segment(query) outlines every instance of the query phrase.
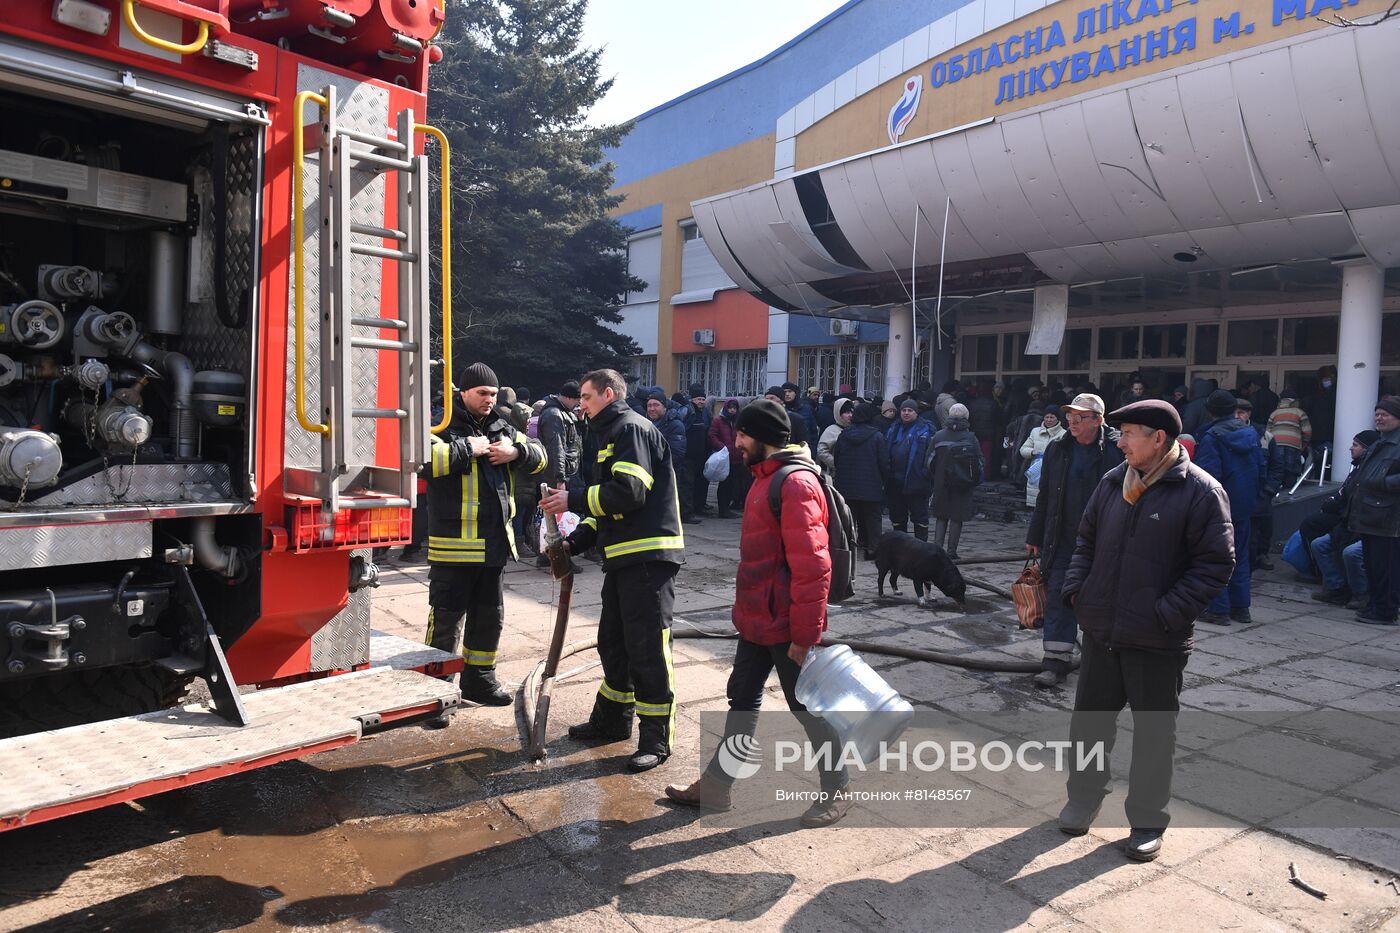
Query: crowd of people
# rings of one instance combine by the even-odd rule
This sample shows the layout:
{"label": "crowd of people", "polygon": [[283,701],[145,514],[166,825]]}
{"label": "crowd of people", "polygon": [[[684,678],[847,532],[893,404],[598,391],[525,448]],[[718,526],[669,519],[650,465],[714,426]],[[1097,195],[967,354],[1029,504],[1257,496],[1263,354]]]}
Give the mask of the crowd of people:
{"label": "crowd of people", "polygon": [[[463,697],[486,706],[512,702],[494,676],[503,619],[502,570],[521,550],[541,547],[529,516],[574,513],[580,523],[541,564],[591,556],[604,572],[598,639],[603,674],[589,719],[568,729],[577,741],[639,740],[627,767],[644,772],[667,761],[674,741],[676,696],[670,632],[675,578],[684,559],[685,527],[711,516],[742,519],[733,620],[740,636],[729,681],[729,734],[752,733],[768,675],[776,671],[786,699],[816,743],[832,738],[820,717],[808,716],[792,690],[803,662],[824,631],[832,574],[829,528],[842,497],[855,515],[856,547],[870,560],[885,523],[956,555],[963,523],[973,517],[972,489],[991,478],[1021,479],[1033,490],[1026,551],[1041,562],[1046,582],[1042,664],[1034,682],[1046,688],[1062,683],[1080,655],[1072,739],[1114,742],[1112,714],[1124,707],[1175,713],[1196,623],[1250,623],[1250,569],[1268,559],[1271,500],[1299,477],[1335,412],[1255,383],[1240,394],[1207,384],[1157,400],[1133,379],[1113,412],[1089,383],[1067,398],[1060,387],[993,385],[986,394],[951,381],[935,394],[928,385],[887,401],[784,384],[757,398],[712,400],[698,383],[669,398],[660,387],[633,387],[615,370],[596,370],[532,405],[527,390],[501,388],[489,366],[478,362],[461,372],[449,430],[433,439],[427,482],[426,551],[430,565],[428,642],[464,654]],[[1300,531],[1326,585],[1319,598],[1356,605],[1360,622],[1395,625],[1400,577],[1400,397],[1386,396],[1375,406],[1375,430],[1360,433],[1351,448],[1355,471]],[[1134,828],[1125,850],[1134,859],[1155,859],[1169,817],[1171,730],[1158,742],[1136,742],[1127,809]],[[1088,830],[1108,785],[1106,770],[1072,774],[1059,828],[1072,835]],[[665,790],[677,804],[725,809],[733,779],[711,764],[696,781]],[[840,768],[821,774],[822,792],[802,818],[809,827],[835,823],[851,805]]]}

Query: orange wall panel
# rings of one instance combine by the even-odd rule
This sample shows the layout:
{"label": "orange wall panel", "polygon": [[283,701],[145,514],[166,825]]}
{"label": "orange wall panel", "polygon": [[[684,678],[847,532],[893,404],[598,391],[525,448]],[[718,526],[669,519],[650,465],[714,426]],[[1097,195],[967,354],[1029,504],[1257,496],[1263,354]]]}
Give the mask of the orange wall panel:
{"label": "orange wall panel", "polygon": [[[728,289],[717,293],[711,301],[674,306],[671,351],[675,353],[754,349],[762,349],[768,347],[768,305],[740,289]],[[703,347],[691,341],[695,329],[713,329],[715,333],[715,346]]]}

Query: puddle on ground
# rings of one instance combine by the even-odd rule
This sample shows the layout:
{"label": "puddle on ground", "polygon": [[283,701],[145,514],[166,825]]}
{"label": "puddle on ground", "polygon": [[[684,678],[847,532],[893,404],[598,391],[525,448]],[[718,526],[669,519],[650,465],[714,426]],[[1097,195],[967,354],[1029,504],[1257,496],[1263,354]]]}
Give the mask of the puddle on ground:
{"label": "puddle on ground", "polygon": [[1012,630],[1000,621],[992,618],[984,617],[980,618],[968,618],[950,622],[945,628],[977,646],[985,647],[1009,644],[1012,639]]}
{"label": "puddle on ground", "polygon": [[342,825],[341,831],[358,856],[359,863],[375,887],[391,887],[411,873],[415,884],[429,883],[449,878],[462,872],[462,859],[483,856],[500,847],[518,842],[530,834],[509,815],[497,807],[482,807],[433,816],[359,822]]}

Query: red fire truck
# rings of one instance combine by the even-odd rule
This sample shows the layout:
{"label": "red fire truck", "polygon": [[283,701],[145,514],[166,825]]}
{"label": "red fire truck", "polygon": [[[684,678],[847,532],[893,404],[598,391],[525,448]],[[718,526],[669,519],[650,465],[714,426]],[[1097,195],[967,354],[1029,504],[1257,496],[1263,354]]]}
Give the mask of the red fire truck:
{"label": "red fire truck", "polygon": [[[0,18],[0,556],[0,831],[352,743],[366,731],[437,715],[460,701],[446,677],[460,669],[460,658],[370,631],[369,594],[377,576],[370,549],[408,541],[418,470],[428,457],[435,391],[451,385],[447,139],[426,121],[427,77],[444,17],[443,0],[15,0]],[[196,679],[208,684],[208,703],[175,706]]]}

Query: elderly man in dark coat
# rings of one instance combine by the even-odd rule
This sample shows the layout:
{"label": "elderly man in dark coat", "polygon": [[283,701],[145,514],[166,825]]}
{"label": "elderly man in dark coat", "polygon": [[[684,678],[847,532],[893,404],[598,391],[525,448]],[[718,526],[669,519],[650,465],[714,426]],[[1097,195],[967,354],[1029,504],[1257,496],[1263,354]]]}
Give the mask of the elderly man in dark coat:
{"label": "elderly man in dark coat", "polygon": [[1201,611],[1228,583],[1236,561],[1228,497],[1219,482],[1190,461],[1176,440],[1181,431],[1180,416],[1168,402],[1146,399],[1111,412],[1106,423],[1121,428],[1118,444],[1127,461],[1104,475],[1086,506],[1073,556],[1062,590],[1062,602],[1075,610],[1084,637],[1070,738],[1082,751],[1103,744],[1099,766],[1078,767],[1067,780],[1068,801],[1058,818],[1061,830],[1079,836],[1088,830],[1110,785],[1108,762],[1116,737],[1116,717],[1126,703],[1133,711],[1134,729],[1126,812],[1132,830],[1124,850],[1133,860],[1150,861],[1158,856],[1169,817],[1176,720],[1185,667],[1193,644],[1194,624]]}

